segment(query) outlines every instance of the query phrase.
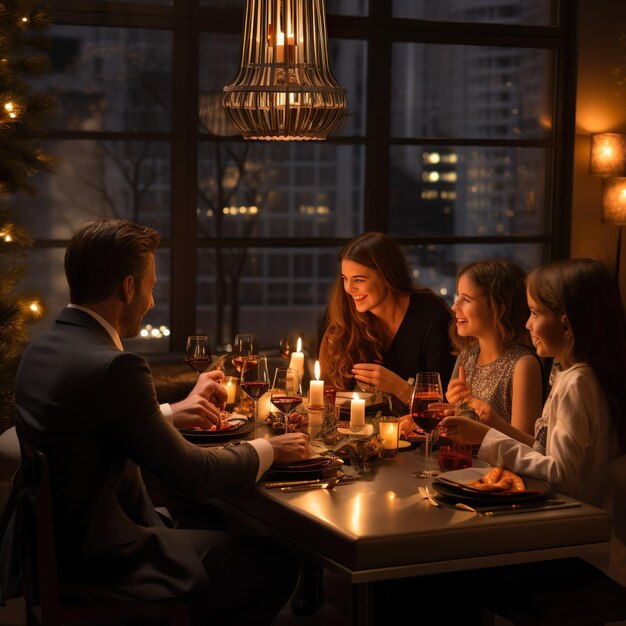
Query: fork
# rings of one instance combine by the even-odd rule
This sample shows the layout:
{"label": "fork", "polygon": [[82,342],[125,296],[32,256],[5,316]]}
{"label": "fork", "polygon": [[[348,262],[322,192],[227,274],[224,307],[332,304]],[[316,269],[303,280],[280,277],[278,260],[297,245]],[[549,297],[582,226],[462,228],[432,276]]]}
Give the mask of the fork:
{"label": "fork", "polygon": [[428,487],[424,487],[418,486],[418,492],[422,499],[427,499],[431,505],[436,507],[440,507],[440,504],[435,500],[430,492]]}

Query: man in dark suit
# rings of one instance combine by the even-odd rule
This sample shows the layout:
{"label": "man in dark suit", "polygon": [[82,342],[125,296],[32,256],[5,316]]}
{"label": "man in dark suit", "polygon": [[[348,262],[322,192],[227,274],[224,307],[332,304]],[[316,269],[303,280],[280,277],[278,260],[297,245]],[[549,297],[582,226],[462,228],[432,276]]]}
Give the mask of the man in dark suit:
{"label": "man in dark suit", "polygon": [[[214,623],[269,623],[294,589],[297,568],[287,552],[262,537],[245,538],[218,531],[172,529],[162,524],[144,488],[140,467],[186,497],[199,503],[228,490],[252,487],[272,462],[290,462],[307,457],[310,449],[305,435],[286,435],[221,450],[200,449],[184,440],[175,425],[216,422],[226,393],[212,376],[203,376],[189,398],[164,414],[157,401],[150,370],[143,357],[123,351],[120,338],[137,336],[144,314],[154,306],[153,293],[156,284],[155,251],[161,239],[155,230],[120,220],[104,220],[84,225],[71,239],[64,262],[72,300],[51,328],[34,341],[24,353],[16,381],[16,426],[19,438],[44,451],[49,458],[60,574],[65,593],[125,599],[158,599],[187,595],[198,598],[200,614]],[[268,582],[266,590],[259,584],[262,579]]]}

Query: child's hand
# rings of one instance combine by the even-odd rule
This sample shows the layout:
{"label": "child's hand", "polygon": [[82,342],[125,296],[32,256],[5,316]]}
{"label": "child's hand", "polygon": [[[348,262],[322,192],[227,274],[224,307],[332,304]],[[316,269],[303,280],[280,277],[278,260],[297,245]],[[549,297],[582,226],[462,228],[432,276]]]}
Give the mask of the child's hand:
{"label": "child's hand", "polygon": [[469,444],[481,444],[490,427],[480,422],[465,417],[457,416],[450,416],[443,419],[440,423],[440,435],[445,437],[453,441]]}
{"label": "child's hand", "polygon": [[481,422],[495,428],[504,421],[494,409],[491,405],[478,399],[472,398],[469,402],[470,405],[474,410],[478,416]]}
{"label": "child's hand", "polygon": [[446,393],[446,398],[449,403],[456,404],[463,401],[470,396],[471,392],[466,382],[464,370],[464,366],[460,365],[458,373],[459,377],[451,380]]}

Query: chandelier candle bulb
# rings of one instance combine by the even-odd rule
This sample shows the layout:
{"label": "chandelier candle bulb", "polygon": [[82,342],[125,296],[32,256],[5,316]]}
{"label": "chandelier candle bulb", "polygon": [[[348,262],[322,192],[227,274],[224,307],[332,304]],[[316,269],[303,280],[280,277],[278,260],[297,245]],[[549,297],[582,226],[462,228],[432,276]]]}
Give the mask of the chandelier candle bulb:
{"label": "chandelier candle bulb", "polygon": [[304,373],[304,355],[301,350],[302,346],[301,338],[298,338],[297,344],[297,348],[296,352],[292,353],[289,366],[290,369],[294,369],[298,371],[300,376],[300,380],[302,380]]}
{"label": "chandelier candle bulb", "polygon": [[356,393],[354,393],[353,398],[351,402],[350,419],[350,428],[362,428],[365,424],[365,399],[360,399]]}
{"label": "chandelier candle bulb", "polygon": [[309,404],[314,407],[320,407],[324,405],[324,381],[320,380],[320,368],[319,361],[315,361],[315,374],[316,380],[310,382]]}

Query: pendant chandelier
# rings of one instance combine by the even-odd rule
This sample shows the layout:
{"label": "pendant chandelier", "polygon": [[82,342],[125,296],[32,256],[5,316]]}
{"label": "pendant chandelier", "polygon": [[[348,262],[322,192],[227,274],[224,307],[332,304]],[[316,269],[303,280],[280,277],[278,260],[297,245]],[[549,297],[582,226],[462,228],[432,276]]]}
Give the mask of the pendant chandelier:
{"label": "pendant chandelier", "polygon": [[337,83],[330,71],[324,0],[247,0],[244,22],[241,63],[238,74],[233,81],[224,87],[223,105],[230,119],[246,139],[277,140],[325,140],[329,133],[341,128],[347,111],[345,90]]}

